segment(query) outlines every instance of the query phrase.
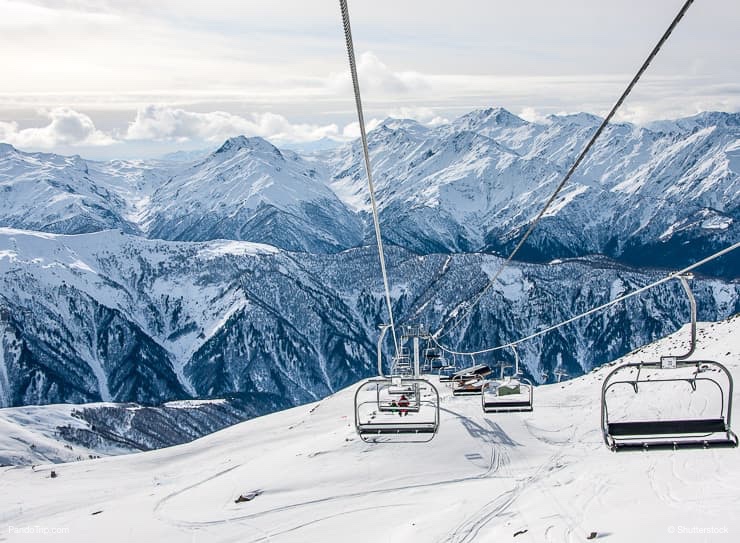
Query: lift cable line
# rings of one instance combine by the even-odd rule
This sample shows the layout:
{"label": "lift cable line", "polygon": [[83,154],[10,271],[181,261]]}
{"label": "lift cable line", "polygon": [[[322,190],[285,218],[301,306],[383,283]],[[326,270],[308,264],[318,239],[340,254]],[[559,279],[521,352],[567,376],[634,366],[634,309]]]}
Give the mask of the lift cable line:
{"label": "lift cable line", "polygon": [[[438,340],[446,336],[464,321],[473,309],[493,286],[503,271],[507,267],[529,237],[546,212],[577,169],[611,120],[628,96],[683,17],[694,0],[686,0],[682,7],[617,101],[588,142],[538,214],[529,226],[526,231],[513,250],[501,265],[485,287],[481,291],[467,306],[459,317],[455,315],[443,323],[439,329],[433,336]],[[457,319],[443,335],[442,332],[452,319]]]}
{"label": "lift cable line", "polygon": [[389,283],[386,269],[385,258],[381,234],[379,217],[371,168],[367,138],[355,58],[347,0],[340,0],[340,6],[353,87],[365,164],[373,218],[382,276],[385,292],[385,297],[395,352],[398,353],[399,346],[396,334]]}
{"label": "lift cable line", "polygon": [[515,346],[527,341],[543,335],[555,330],[582,318],[605,309],[671,280],[679,278],[685,274],[707,263],[733,251],[740,248],[740,241],[709,256],[683,269],[673,273],[652,283],[607,302],[561,322],[519,339],[499,346],[483,349],[476,351],[458,351],[450,349],[442,345],[433,337],[430,338],[440,349],[450,354],[457,355],[476,355],[494,352]]}
{"label": "lift cable line", "polygon": [[[360,131],[375,231],[389,320],[388,324],[382,325],[378,340],[378,377],[365,382],[355,391],[354,404],[355,430],[364,442],[405,443],[426,443],[436,436],[440,425],[440,397],[436,387],[430,382],[420,377],[420,340],[426,334],[422,327],[404,326],[400,344],[395,329],[389,284],[385,262],[378,211],[372,175],[366,131],[358,79],[347,0],[340,0],[340,6]],[[392,333],[395,352],[391,366],[391,375],[385,375],[383,369],[382,345],[384,336],[389,327]],[[403,346],[409,339],[413,343],[413,366],[407,348]]]}

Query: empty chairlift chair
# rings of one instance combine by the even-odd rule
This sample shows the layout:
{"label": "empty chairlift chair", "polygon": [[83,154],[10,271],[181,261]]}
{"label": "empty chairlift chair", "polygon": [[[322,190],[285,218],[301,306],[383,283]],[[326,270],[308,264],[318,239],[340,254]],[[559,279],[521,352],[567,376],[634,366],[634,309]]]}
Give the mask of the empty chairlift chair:
{"label": "empty chairlift chair", "polygon": [[441,359],[445,365],[440,367],[436,369],[437,374],[439,377],[439,382],[444,383],[448,382],[452,380],[452,376],[458,371],[457,366],[457,360],[453,357],[451,361],[445,358]]}
{"label": "empty chairlift chair", "polygon": [[515,360],[515,373],[513,377],[503,377],[503,372],[506,365],[502,364],[502,376],[500,380],[487,382],[481,393],[482,410],[486,413],[525,412],[533,411],[533,383],[522,376],[519,366],[519,358],[515,346],[511,345]]}
{"label": "empty chairlift chair", "polygon": [[501,381],[489,381],[484,388],[481,395],[482,408],[485,413],[528,412],[533,410],[533,384],[527,379],[520,377],[516,378],[507,378]]}
{"label": "empty chairlift chair", "polygon": [[450,366],[439,348],[435,347],[429,347],[424,350],[423,363],[424,370],[430,373],[436,372],[440,373],[444,370],[450,369],[454,369],[454,366]]}
{"label": "empty chairlift chair", "polygon": [[[739,441],[730,426],[733,388],[732,376],[724,366],[714,361],[678,361],[673,357],[666,357],[660,362],[629,363],[619,366],[607,375],[602,388],[601,425],[605,443],[613,451],[633,449],[662,449],[728,447],[736,447]],[[616,418],[617,413],[616,404],[633,412],[641,407],[640,412]],[[682,416],[677,416],[677,411],[690,411]],[[637,402],[638,395],[645,401]]]}
{"label": "empty chairlift chair", "polygon": [[450,369],[455,369],[455,366],[450,365],[444,357],[440,357],[431,360],[430,365],[430,370],[433,372],[439,372],[449,368]]}
{"label": "empty chairlift chair", "polygon": [[395,400],[402,396],[409,398],[418,398],[419,392],[419,387],[418,383],[409,382],[408,380],[396,380],[388,385],[381,388],[388,396],[395,397]]}
{"label": "empty chairlift chair", "polygon": [[490,366],[480,364],[465,369],[452,375],[450,380],[453,385],[453,396],[459,396],[480,395],[486,383],[486,378],[491,372]]}
{"label": "empty chairlift chair", "polygon": [[480,395],[487,382],[484,378],[477,378],[473,380],[458,382],[453,390],[453,396],[465,396]]}
{"label": "empty chairlift chair", "polygon": [[684,360],[693,354],[696,342],[696,310],[694,298],[685,279],[679,277],[691,303],[691,345],[688,353],[681,356],[665,356],[658,362],[627,363],[616,367],[607,375],[602,386],[601,405],[601,428],[605,443],[613,451],[631,450],[727,447],[737,447],[738,439],[731,429],[733,386],[732,376],[725,366],[715,361],[705,360]]}
{"label": "empty chairlift chair", "polygon": [[401,347],[397,355],[392,358],[391,373],[395,375],[411,375],[413,372],[411,357],[407,348]]}
{"label": "empty chairlift chair", "polygon": [[477,364],[453,373],[447,376],[440,375],[440,382],[448,382],[457,383],[467,381],[476,378],[483,378],[490,374],[491,370],[489,366],[482,364]]}

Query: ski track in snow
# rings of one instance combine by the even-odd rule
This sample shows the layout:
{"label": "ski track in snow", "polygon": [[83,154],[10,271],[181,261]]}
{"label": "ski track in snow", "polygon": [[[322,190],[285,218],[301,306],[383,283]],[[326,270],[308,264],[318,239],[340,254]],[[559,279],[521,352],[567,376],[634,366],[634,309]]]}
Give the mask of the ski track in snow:
{"label": "ski track in snow", "polygon": [[367,497],[373,495],[394,493],[408,490],[457,484],[488,477],[498,467],[508,464],[506,451],[497,451],[496,447],[492,445],[491,458],[488,468],[480,474],[469,477],[455,479],[432,481],[415,485],[409,485],[371,491],[350,493],[303,502],[299,502],[252,514],[205,522],[193,522],[174,520],[159,512],[167,502],[187,492],[197,489],[204,484],[212,481],[227,474],[233,470],[242,466],[235,466],[217,473],[199,482],[172,493],[158,502],[154,509],[155,514],[159,515],[161,519],[183,527],[199,527],[257,518],[265,515],[328,502],[356,498]]}

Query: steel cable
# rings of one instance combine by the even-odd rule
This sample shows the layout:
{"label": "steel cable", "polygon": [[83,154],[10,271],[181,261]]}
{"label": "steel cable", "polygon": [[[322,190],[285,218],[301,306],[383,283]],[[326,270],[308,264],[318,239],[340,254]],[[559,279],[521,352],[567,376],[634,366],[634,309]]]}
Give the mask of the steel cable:
{"label": "steel cable", "polygon": [[[686,0],[686,1],[669,26],[605,118],[590,139],[575,161],[530,225],[521,239],[487,284],[476,297],[473,301],[468,304],[459,318],[454,310],[452,317],[443,323],[433,336],[438,340],[446,336],[461,324],[483,297],[492,287],[500,275],[524,244],[542,218],[600,136],[612,118],[628,96],[683,17],[694,0]],[[443,334],[441,334],[452,319],[456,319],[452,326]]]}

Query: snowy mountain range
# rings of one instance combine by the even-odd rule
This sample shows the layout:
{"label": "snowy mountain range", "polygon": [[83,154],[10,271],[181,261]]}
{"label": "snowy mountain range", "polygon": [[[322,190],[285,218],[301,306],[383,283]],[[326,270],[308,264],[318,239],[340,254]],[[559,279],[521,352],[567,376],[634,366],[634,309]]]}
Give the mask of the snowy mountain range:
{"label": "snowy mountain range", "polygon": [[[303,154],[279,149],[261,138],[230,138],[214,152],[191,160],[90,162],[81,158],[23,152],[0,143],[0,406],[69,402],[114,401],[155,405],[169,400],[247,395],[263,412],[318,399],[372,373],[378,324],[386,320],[376,253],[374,249],[359,143]],[[637,288],[739,239],[740,114],[707,113],[642,129],[622,123],[611,127],[525,246],[522,255],[531,263],[515,262],[465,323],[446,338],[452,347],[473,348],[513,340]],[[436,330],[462,302],[477,295],[501,261],[497,255],[511,248],[600,120],[588,114],[552,116],[544,122],[530,123],[502,109],[478,110],[433,130],[410,120],[387,120],[370,133],[370,144],[398,322],[424,322]],[[687,317],[687,305],[679,284],[666,284],[628,302],[527,343],[520,351],[528,373],[535,381],[558,366],[575,376],[676,329]],[[694,281],[702,319],[715,320],[740,312],[739,255],[732,254],[698,271],[707,275]]]}
{"label": "snowy mountain range", "polygon": [[[543,220],[519,256],[540,261],[567,256],[603,254],[634,265],[681,266],[694,257],[685,248],[706,254],[740,238],[737,226],[740,210],[740,114],[709,113],[658,125],[659,129],[640,128],[627,124],[610,125]],[[387,238],[418,253],[472,251],[508,252],[548,198],[602,119],[586,114],[549,116],[546,123],[530,123],[500,108],[472,112],[447,125],[430,130],[412,121],[388,120],[370,134],[370,145]],[[365,206],[359,144],[340,149],[328,157],[333,185],[338,194],[353,196],[356,203]],[[736,256],[720,269],[736,278]]]}
{"label": "snowy mountain range", "polygon": [[[155,239],[194,241],[229,239],[268,243],[291,251],[336,252],[372,242],[372,231],[368,226],[368,198],[359,142],[303,155],[279,149],[261,138],[236,137],[225,142],[218,150],[196,161],[94,162],[79,158],[22,152],[0,144],[0,226],[69,234],[84,233],[113,228]],[[535,261],[600,253],[631,265],[678,267],[740,239],[737,223],[740,215],[740,114],[712,112],[640,128],[626,123],[610,125],[523,249],[520,257]],[[410,120],[388,119],[368,134],[384,231],[387,241],[420,254],[484,251],[506,253],[543,204],[602,119],[588,114],[551,116],[542,122],[528,122],[501,108],[474,111],[446,125],[430,128]],[[703,270],[730,278],[737,276],[738,256],[734,255]]]}
{"label": "snowy mountain range", "polygon": [[[271,246],[237,241],[181,242],[150,240],[116,231],[68,236],[0,228],[0,402],[5,406],[61,402],[128,401],[150,404],[176,399],[248,394],[256,402],[263,395],[265,406],[292,405],[318,399],[373,372],[376,326],[385,316],[376,254],[372,246],[334,254],[291,253]],[[453,331],[446,341],[460,348],[497,344],[526,335],[662,277],[665,272],[633,270],[603,258],[583,258],[548,265],[514,263],[466,322]],[[542,371],[562,367],[574,376],[673,330],[688,319],[688,303],[677,281],[528,343],[519,350],[529,375],[540,382]],[[483,254],[421,256],[395,247],[388,254],[395,311],[399,322],[425,322],[435,330],[461,301],[475,296],[486,284],[501,258]],[[693,281],[702,319],[716,320],[740,311],[740,283],[702,277]]]}

